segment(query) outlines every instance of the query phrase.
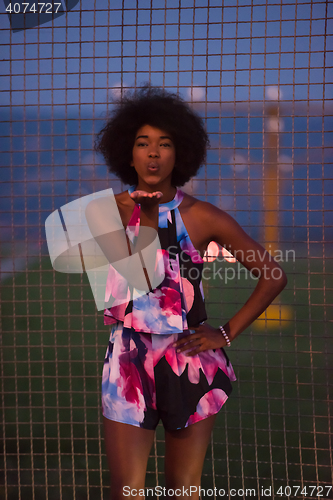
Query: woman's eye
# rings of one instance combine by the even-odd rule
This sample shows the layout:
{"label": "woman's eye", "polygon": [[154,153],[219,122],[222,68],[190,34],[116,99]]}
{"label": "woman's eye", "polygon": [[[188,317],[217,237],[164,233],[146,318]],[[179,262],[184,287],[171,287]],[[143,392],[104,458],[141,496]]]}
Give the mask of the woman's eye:
{"label": "woman's eye", "polygon": [[[160,146],[166,147],[170,147],[172,146],[168,143],[161,143]],[[149,146],[145,143],[137,143],[137,146]]]}

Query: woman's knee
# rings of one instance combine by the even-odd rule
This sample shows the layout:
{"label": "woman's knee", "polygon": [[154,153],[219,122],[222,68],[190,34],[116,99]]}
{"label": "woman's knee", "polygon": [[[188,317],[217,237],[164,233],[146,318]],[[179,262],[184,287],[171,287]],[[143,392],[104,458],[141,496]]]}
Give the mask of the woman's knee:
{"label": "woman's knee", "polygon": [[176,488],[181,490],[186,489],[190,490],[191,486],[194,492],[195,487],[199,487],[201,483],[201,470],[199,471],[173,471],[171,474],[170,472],[167,474],[165,479],[167,488],[175,490]]}

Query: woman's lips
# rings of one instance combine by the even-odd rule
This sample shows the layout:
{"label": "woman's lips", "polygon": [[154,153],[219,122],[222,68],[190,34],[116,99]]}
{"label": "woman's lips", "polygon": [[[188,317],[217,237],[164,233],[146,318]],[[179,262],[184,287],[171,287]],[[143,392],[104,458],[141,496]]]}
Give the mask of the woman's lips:
{"label": "woman's lips", "polygon": [[159,166],[157,162],[150,162],[147,167],[150,172],[157,172],[159,170]]}

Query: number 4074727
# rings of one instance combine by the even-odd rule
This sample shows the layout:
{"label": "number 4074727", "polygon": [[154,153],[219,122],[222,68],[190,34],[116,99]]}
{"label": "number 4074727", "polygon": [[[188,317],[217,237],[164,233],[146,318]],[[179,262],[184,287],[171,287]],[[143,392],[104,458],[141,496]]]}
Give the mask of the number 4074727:
{"label": "number 4074727", "polygon": [[62,4],[60,3],[9,3],[6,9],[7,12],[12,14],[37,13],[47,13],[51,14],[53,13],[57,13],[59,9]]}
{"label": "number 4074727", "polygon": [[320,497],[327,498],[332,490],[332,486],[307,486],[303,487],[294,485],[295,486],[291,486],[279,487],[275,494],[285,497],[293,497],[299,495],[303,495],[303,497],[316,498]]}

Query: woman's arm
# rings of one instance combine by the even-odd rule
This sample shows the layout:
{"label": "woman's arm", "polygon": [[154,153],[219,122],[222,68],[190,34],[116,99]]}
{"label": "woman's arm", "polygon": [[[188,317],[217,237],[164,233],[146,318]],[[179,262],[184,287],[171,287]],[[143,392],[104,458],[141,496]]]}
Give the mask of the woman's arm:
{"label": "woman's arm", "polygon": [[[223,326],[231,342],[257,318],[263,313],[268,306],[286,285],[287,279],[283,270],[266,250],[249,236],[230,215],[207,203],[201,203],[196,209],[196,216],[203,240],[207,247],[210,241],[215,241],[232,253],[254,276],[258,277],[258,282],[250,297],[237,313]],[[193,355],[208,349],[224,347],[226,342],[219,329],[204,324],[194,329],[195,333],[176,344],[179,349],[184,351],[191,349],[188,355]]]}
{"label": "woman's arm", "polygon": [[[140,230],[134,244],[131,243],[126,234],[115,198],[111,196],[101,198],[91,201],[87,206],[85,214],[90,231],[108,262],[127,280],[129,284],[140,290],[148,292],[155,283],[154,269],[157,251],[160,247],[157,234],[158,220],[158,201],[163,194],[159,192],[151,193],[136,191],[130,194],[134,201],[141,204],[140,219]],[[91,260],[96,259],[95,252],[92,252]],[[85,260],[89,259],[89,256],[85,255]]]}

